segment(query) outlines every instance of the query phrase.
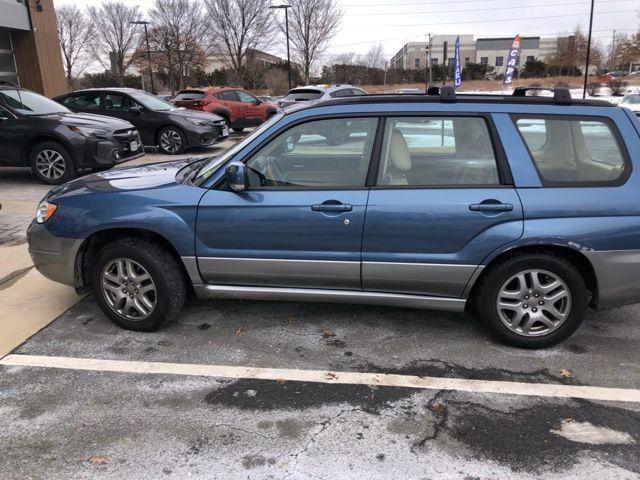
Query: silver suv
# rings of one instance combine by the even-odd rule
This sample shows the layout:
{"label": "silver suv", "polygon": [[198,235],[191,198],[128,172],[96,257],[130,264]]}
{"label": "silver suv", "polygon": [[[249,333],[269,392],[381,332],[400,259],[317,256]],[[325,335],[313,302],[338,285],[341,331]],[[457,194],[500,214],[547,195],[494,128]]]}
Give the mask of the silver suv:
{"label": "silver suv", "polygon": [[282,108],[291,105],[301,103],[299,102],[313,103],[334,98],[367,95],[367,91],[345,84],[335,84],[333,85],[313,85],[301,87],[297,87],[289,91],[287,95],[278,102],[278,106]]}

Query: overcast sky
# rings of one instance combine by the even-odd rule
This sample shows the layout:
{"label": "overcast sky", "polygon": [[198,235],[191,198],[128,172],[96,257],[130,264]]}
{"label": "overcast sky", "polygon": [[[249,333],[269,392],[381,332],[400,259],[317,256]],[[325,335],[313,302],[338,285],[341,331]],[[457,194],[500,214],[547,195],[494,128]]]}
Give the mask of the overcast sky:
{"label": "overcast sky", "polygon": [[[588,26],[590,0],[459,0],[455,1],[413,0],[337,0],[344,13],[340,31],[332,41],[326,54],[334,54],[349,51],[364,53],[375,43],[382,42],[388,57],[396,53],[406,41],[425,41],[427,33],[436,34],[473,34],[477,36],[513,36],[517,33],[524,35],[554,36],[572,31],[579,23],[585,31]],[[629,33],[640,28],[640,19],[637,13],[640,9],[640,0],[595,0],[594,37],[606,44],[610,44],[613,28],[620,32]],[[132,5],[140,5],[144,11],[153,4],[154,0],[119,0]],[[56,6],[66,4],[87,5],[88,0],[54,0]],[[282,55],[287,50],[274,46],[271,53]],[[91,0],[92,5],[106,0]],[[283,14],[274,10],[274,15]],[[274,4],[285,3],[275,0]]]}

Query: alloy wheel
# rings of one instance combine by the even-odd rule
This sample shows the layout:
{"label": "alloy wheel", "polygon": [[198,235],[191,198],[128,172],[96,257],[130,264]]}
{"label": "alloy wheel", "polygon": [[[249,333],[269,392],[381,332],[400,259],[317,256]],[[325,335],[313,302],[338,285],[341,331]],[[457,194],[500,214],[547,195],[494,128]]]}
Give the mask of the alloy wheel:
{"label": "alloy wheel", "polygon": [[129,320],[140,321],[149,317],[153,312],[157,303],[157,292],[155,284],[149,273],[138,263],[132,260],[124,258],[118,258],[109,262],[104,268],[101,275],[101,286],[103,295],[111,309],[121,316]]}
{"label": "alloy wheel", "polygon": [[496,303],[497,312],[500,320],[508,329],[519,335],[530,337],[546,335],[558,329],[567,319],[571,310],[571,293],[566,283],[558,276],[546,270],[531,269],[520,272],[512,276],[503,283],[498,292]]}
{"label": "alloy wheel", "polygon": [[178,152],[181,148],[183,142],[180,133],[172,129],[168,129],[163,131],[160,137],[160,145],[165,152],[174,153]]}
{"label": "alloy wheel", "polygon": [[58,151],[52,150],[42,150],[37,155],[35,161],[37,171],[45,178],[52,180],[57,180],[64,176],[66,170],[65,159]]}

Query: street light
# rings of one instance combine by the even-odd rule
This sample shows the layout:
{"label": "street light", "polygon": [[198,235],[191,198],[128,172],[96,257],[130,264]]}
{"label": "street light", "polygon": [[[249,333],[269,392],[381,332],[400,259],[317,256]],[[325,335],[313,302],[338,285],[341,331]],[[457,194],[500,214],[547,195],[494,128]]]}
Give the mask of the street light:
{"label": "street light", "polygon": [[284,4],[280,5],[274,5],[269,7],[269,9],[285,9],[286,40],[287,38],[287,57],[288,75],[288,79],[289,91],[292,87],[291,72],[289,37],[288,14],[288,9],[291,8],[291,5]]}
{"label": "street light", "polygon": [[156,93],[153,76],[152,70],[152,66],[150,50],[147,25],[151,23],[147,21],[131,21],[130,24],[139,25],[144,25],[145,36],[147,55],[148,60],[149,64],[150,79],[152,94],[156,95]]}

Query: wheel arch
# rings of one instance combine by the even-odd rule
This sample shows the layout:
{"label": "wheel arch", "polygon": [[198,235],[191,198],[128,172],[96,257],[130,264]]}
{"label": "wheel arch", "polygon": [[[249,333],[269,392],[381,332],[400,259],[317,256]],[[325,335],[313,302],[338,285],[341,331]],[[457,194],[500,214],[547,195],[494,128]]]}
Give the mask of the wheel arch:
{"label": "wheel arch", "polygon": [[598,303],[598,279],[594,268],[590,260],[580,251],[568,246],[553,244],[535,244],[518,246],[505,250],[494,256],[486,263],[484,268],[471,284],[467,286],[467,297],[473,301],[478,289],[490,268],[492,266],[511,257],[523,254],[553,253],[562,257],[572,264],[576,268],[583,278],[588,289],[591,293],[591,300],[589,305],[594,309]]}
{"label": "wheel arch", "polygon": [[183,127],[177,123],[169,122],[168,123],[164,123],[159,126],[156,130],[154,134],[154,138],[156,143],[156,147],[160,145],[159,136],[160,138],[160,133],[164,128],[171,127],[178,129],[183,135],[185,139],[186,146],[189,147],[188,135],[186,133]]}
{"label": "wheel arch", "polygon": [[137,228],[112,228],[97,231],[91,234],[82,244],[78,250],[75,260],[74,267],[75,288],[78,293],[83,293],[88,291],[89,285],[89,273],[92,265],[92,261],[100,250],[104,246],[119,239],[132,237],[139,238],[154,242],[160,245],[177,261],[188,289],[193,289],[193,277],[196,272],[189,272],[182,258],[179,254],[177,250],[170,241],[160,234],[152,230]]}
{"label": "wheel arch", "polygon": [[23,148],[23,154],[28,165],[29,163],[31,153],[34,147],[39,144],[45,142],[54,142],[59,144],[64,147],[71,156],[71,159],[76,166],[78,164],[75,151],[72,144],[67,139],[51,134],[39,134],[32,137],[25,142]]}

